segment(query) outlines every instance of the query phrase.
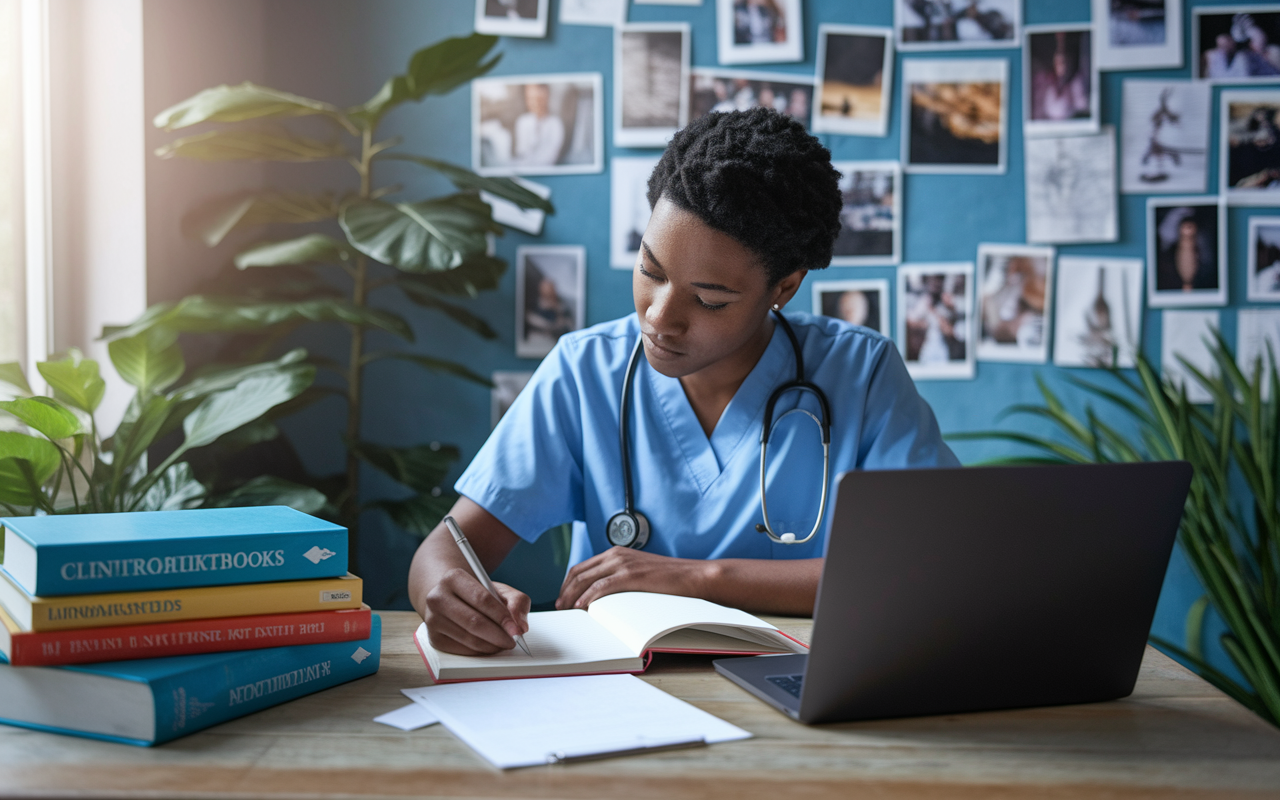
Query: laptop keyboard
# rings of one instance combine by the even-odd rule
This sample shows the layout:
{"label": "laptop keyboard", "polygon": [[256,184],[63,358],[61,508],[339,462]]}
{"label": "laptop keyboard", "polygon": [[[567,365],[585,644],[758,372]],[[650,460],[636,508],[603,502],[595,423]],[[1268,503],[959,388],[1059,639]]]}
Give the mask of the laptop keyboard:
{"label": "laptop keyboard", "polygon": [[798,699],[800,696],[804,677],[803,673],[790,675],[780,675],[766,676],[766,680]]}

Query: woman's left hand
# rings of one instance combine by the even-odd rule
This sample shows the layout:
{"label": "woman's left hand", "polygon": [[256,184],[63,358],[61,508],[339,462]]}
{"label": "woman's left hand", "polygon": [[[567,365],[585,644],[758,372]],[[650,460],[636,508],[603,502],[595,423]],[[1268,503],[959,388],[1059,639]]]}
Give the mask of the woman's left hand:
{"label": "woman's left hand", "polygon": [[694,597],[702,597],[711,570],[716,562],[667,557],[630,548],[615,546],[604,552],[578,564],[569,570],[556,603],[556,609],[584,608],[593,601],[609,594],[628,591],[642,591]]}

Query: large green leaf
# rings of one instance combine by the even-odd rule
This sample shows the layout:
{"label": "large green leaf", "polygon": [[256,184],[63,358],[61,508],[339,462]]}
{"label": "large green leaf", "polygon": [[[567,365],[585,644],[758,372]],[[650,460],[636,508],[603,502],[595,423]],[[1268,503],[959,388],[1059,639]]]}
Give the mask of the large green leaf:
{"label": "large green leaf", "polygon": [[460,457],[457,447],[436,443],[406,447],[391,447],[364,442],[348,444],[358,457],[381,470],[397,481],[419,492],[439,491],[440,486],[452,464]]}
{"label": "large green leaf", "polygon": [[472,33],[471,36],[450,38],[418,51],[412,56],[406,73],[389,79],[374,97],[361,106],[348,110],[350,115],[372,126],[390,109],[409,100],[418,101],[428,94],[443,94],[491,70],[501,58],[500,54],[486,61],[485,57],[497,42],[497,37]]}
{"label": "large green leaf", "polygon": [[340,206],[332,194],[313,195],[299,192],[264,192],[252,194],[239,194],[214,198],[188,214],[182,219],[182,228],[185,235],[202,240],[209,247],[217,246],[233,229],[266,224],[315,222],[337,218]]}
{"label": "large green leaf", "polygon": [[459,323],[488,339],[496,338],[497,334],[484,319],[466,309],[438,298],[429,291],[417,286],[400,284],[401,288],[409,299],[419,306],[440,311]]}
{"label": "large green leaf", "polygon": [[393,204],[375,200],[354,201],[343,208],[339,221],[353,246],[374,259],[408,272],[423,272],[455,268],[471,256],[486,252],[487,246],[486,233],[502,234],[502,228],[492,220],[490,207],[473,194],[457,194],[422,202]]}
{"label": "large green leaf", "polygon": [[148,328],[134,336],[113,339],[107,346],[112,362],[122,379],[145,394],[162,391],[180,378],[185,370],[185,363],[181,349],[177,342],[177,334],[170,328],[157,326]]}
{"label": "large green leaf", "polygon": [[186,450],[210,444],[226,433],[255,420],[273,407],[298,395],[313,382],[315,374],[314,368],[307,365],[299,365],[286,370],[249,377],[230,389],[209,395],[182,423],[186,438],[181,449]]}
{"label": "large green leaf", "polygon": [[35,505],[35,497],[23,469],[24,464],[28,474],[37,487],[53,476],[61,464],[60,452],[54,444],[46,439],[12,431],[0,431],[0,502],[26,506]]}
{"label": "large green leaf", "polygon": [[414,534],[424,537],[428,535],[450,510],[456,498],[452,492],[442,492],[438,494],[422,493],[404,500],[382,500],[369,503],[364,508],[382,510],[388,514],[395,524]]}
{"label": "large green leaf", "polygon": [[71,412],[50,398],[41,397],[21,398],[10,401],[0,401],[0,409],[8,412],[21,421],[27,426],[53,440],[67,438],[81,432],[80,420]]}
{"label": "large green leaf", "polygon": [[112,466],[117,476],[124,476],[154,441],[176,403],[173,399],[159,395],[138,395],[139,399],[131,408],[125,420],[121,422],[112,438],[113,459]]}
{"label": "large green leaf", "polygon": [[185,298],[161,312],[144,314],[138,321],[111,331],[104,337],[111,341],[136,335],[155,326],[161,326],[178,332],[230,332],[253,331],[287,323],[314,322],[337,322],[382,329],[412,342],[413,331],[402,317],[383,310],[359,306],[338,298],[321,298],[288,302],[194,295]]}
{"label": "large green leaf", "polygon": [[344,146],[337,142],[324,142],[284,131],[240,130],[214,130],[192,136],[180,138],[157,149],[154,153],[161,158],[180,157],[208,161],[253,160],[266,161],[306,162],[345,158],[348,154]]}
{"label": "large green leaf", "polygon": [[274,373],[295,368],[304,364],[307,354],[306,349],[299,348],[292,350],[273,361],[230,367],[219,365],[205,368],[188,382],[170,394],[175,400],[183,401],[195,398],[201,398],[213,393],[230,389],[247,379],[254,376]]}
{"label": "large green leaf", "polygon": [[54,361],[40,362],[36,367],[55,392],[55,398],[90,414],[94,412],[100,403],[105,393],[105,382],[100,376],[98,362],[82,358],[79,352],[73,349],[67,358]]}
{"label": "large green leaf", "polygon": [[206,121],[221,122],[236,122],[267,117],[282,118],[321,114],[340,117],[342,112],[333,105],[247,82],[234,86],[222,85],[205,90],[159,113],[154,119],[154,126],[171,131]]}
{"label": "large green leaf", "polygon": [[144,511],[179,510],[197,507],[207,490],[195,477],[189,465],[184,461],[172,465],[150,486],[142,498],[131,510]]}
{"label": "large green leaf", "polygon": [[353,256],[352,251],[344,244],[328,236],[321,234],[310,234],[289,240],[261,242],[239,253],[234,261],[236,267],[241,270],[253,267],[272,267],[349,261]]}
{"label": "large green leaf", "polygon": [[506,269],[506,261],[486,254],[477,254],[469,257],[461,264],[453,269],[421,273],[401,273],[396,275],[395,282],[407,292],[426,293],[433,292],[452,295],[475,297],[481,292],[498,288],[500,280]]}
{"label": "large green leaf", "polygon": [[492,381],[484,376],[473,371],[461,364],[450,360],[415,354],[396,351],[378,351],[367,353],[362,359],[365,364],[377,361],[393,359],[406,361],[430,370],[455,375],[487,387],[493,387]]}
{"label": "large green leaf", "polygon": [[206,502],[205,507],[227,507],[277,505],[284,505],[309,514],[315,514],[324,510],[328,500],[323,493],[313,488],[295,483],[275,476],[260,475],[231,491]]}
{"label": "large green leaf", "polygon": [[18,390],[18,393],[24,396],[28,396],[33,394],[21,366],[18,362],[0,363],[0,384],[6,384]]}
{"label": "large green leaf", "polygon": [[471,170],[439,160],[407,154],[387,153],[376,158],[406,161],[420,165],[441,173],[460,189],[484,191],[512,202],[525,209],[536,208],[550,214],[554,213],[554,207],[550,200],[543,198],[509,178],[481,176]]}

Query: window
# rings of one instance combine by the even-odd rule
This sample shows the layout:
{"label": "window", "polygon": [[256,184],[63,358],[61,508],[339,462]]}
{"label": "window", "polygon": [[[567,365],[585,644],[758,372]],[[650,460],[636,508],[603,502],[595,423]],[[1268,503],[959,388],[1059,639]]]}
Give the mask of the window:
{"label": "window", "polygon": [[25,360],[26,353],[23,227],[22,134],[20,63],[21,58],[19,0],[0,0],[0,363]]}

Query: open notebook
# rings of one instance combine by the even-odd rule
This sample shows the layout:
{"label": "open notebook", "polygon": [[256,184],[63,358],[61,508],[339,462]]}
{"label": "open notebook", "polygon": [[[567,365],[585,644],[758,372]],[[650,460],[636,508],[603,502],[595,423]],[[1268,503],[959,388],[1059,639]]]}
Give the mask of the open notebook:
{"label": "open notebook", "polygon": [[525,655],[519,648],[488,656],[462,656],[436,651],[429,642],[425,623],[416,630],[415,641],[436,683],[489,679],[628,672],[643,672],[654,651],[751,655],[771,653],[806,653],[807,647],[754,615],[699,599],[641,592],[611,594],[592,603],[587,610],[536,612],[529,614],[529,630],[524,637],[532,655]]}

